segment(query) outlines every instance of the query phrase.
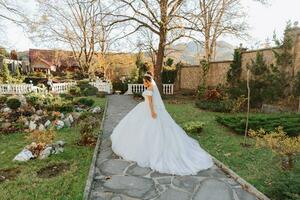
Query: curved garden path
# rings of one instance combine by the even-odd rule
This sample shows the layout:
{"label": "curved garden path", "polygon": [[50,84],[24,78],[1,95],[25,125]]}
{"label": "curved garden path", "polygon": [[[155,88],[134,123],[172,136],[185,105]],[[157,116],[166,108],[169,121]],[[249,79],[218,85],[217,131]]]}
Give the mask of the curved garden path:
{"label": "curved garden path", "polygon": [[200,172],[194,176],[172,176],[168,174],[163,174],[153,171],[148,168],[142,168],[137,166],[135,162],[129,162],[122,159],[117,156],[112,152],[111,147],[110,135],[113,129],[117,124],[137,103],[131,96],[119,95],[110,95],[108,98],[108,104],[100,147],[97,151],[97,154],[94,171],[90,177],[91,186],[85,198],[96,200],[136,200],[140,199],[159,200],[248,200],[255,200],[256,197],[242,189],[241,185],[228,176],[220,169],[216,165],[208,170]]}

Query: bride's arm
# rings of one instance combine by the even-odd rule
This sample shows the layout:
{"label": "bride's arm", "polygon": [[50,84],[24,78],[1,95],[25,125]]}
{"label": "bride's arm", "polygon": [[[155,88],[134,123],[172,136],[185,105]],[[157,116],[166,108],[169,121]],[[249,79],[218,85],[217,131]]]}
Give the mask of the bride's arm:
{"label": "bride's arm", "polygon": [[154,120],[157,116],[157,115],[154,108],[153,101],[153,97],[149,95],[147,95],[147,97],[149,104],[150,109],[152,118],[154,118]]}

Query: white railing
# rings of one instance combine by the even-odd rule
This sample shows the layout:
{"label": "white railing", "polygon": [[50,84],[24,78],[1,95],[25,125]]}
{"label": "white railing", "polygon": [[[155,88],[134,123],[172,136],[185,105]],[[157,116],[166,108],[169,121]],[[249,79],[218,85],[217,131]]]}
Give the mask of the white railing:
{"label": "white railing", "polygon": [[[26,94],[31,92],[47,94],[48,92],[47,88],[43,88],[35,86],[32,84],[0,84],[0,94]],[[64,83],[53,83],[51,88],[51,92],[61,94],[59,93],[64,93],[68,92],[69,88],[73,86],[78,84],[75,82],[66,82]],[[90,82],[89,84],[95,87],[100,91],[105,92],[110,94],[112,91],[112,85],[108,82]]]}
{"label": "white railing", "polygon": [[[128,89],[126,93],[125,94],[142,93],[145,89],[144,85],[142,84],[128,84]],[[163,84],[163,93],[167,95],[172,95],[174,91],[174,84]]]}
{"label": "white railing", "polygon": [[67,82],[63,83],[53,83],[51,87],[51,91],[54,93],[58,93],[58,94],[67,92],[71,86],[73,86],[77,84],[76,82]]}
{"label": "white railing", "polygon": [[107,92],[105,93],[111,94],[112,90],[112,84],[109,82],[103,82],[98,81],[94,82],[90,82],[89,84],[97,88],[99,90],[97,91],[103,92]]}
{"label": "white railing", "polygon": [[[75,82],[67,82],[63,83],[53,83],[51,91],[59,94],[68,92],[69,88],[78,84]],[[97,82],[89,82],[89,84],[97,88],[99,90],[97,91],[105,92],[109,94],[111,93],[112,89],[112,87],[110,83],[108,82],[99,82],[95,81]]]}
{"label": "white railing", "polygon": [[31,84],[0,84],[0,94],[25,94],[33,91],[33,85]]}
{"label": "white railing", "polygon": [[173,95],[174,89],[174,84],[163,84],[163,90],[164,94],[169,95]]}
{"label": "white railing", "polygon": [[47,94],[48,92],[47,88],[45,87],[42,88],[37,86],[33,86],[32,89],[33,92],[38,93]]}

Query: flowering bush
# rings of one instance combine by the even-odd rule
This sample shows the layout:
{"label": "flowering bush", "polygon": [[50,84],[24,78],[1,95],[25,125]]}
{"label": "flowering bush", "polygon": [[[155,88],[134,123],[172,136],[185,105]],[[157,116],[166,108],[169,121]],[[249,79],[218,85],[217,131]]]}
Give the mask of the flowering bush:
{"label": "flowering bush", "polygon": [[188,122],[183,125],[183,129],[187,132],[192,133],[200,133],[202,131],[204,124],[203,122],[197,121],[191,121],[193,122]]}
{"label": "flowering bush", "polygon": [[300,154],[300,136],[296,137],[288,137],[286,133],[284,132],[283,127],[279,127],[274,130],[275,131],[267,132],[263,129],[259,129],[258,131],[250,130],[249,131],[249,136],[252,137],[256,138],[256,146],[259,147],[267,147],[271,149],[274,153],[281,157],[283,170],[284,169],[289,169],[293,168],[293,161],[294,157]]}
{"label": "flowering bush", "polygon": [[205,99],[208,100],[221,100],[222,98],[222,97],[221,93],[219,89],[208,89],[210,90],[206,90],[205,95]]}
{"label": "flowering bush", "polygon": [[46,131],[42,131],[36,130],[30,133],[29,134],[26,138],[27,139],[32,142],[34,142],[38,144],[40,143],[47,144],[51,144],[53,141],[56,135],[56,132],[53,130],[50,129]]}

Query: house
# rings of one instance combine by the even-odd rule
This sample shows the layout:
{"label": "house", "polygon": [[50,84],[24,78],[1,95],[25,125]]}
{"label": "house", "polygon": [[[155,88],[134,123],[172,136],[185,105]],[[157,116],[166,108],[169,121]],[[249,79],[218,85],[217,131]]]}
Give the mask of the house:
{"label": "house", "polygon": [[32,49],[29,49],[29,60],[31,67],[33,71],[40,71],[49,74],[52,72],[58,72],[75,71],[79,69],[79,65],[73,55],[73,52],[70,51],[56,50]]}

